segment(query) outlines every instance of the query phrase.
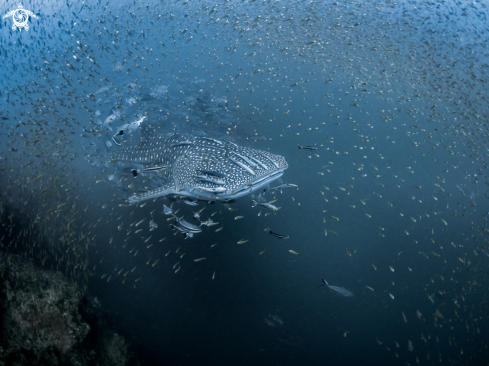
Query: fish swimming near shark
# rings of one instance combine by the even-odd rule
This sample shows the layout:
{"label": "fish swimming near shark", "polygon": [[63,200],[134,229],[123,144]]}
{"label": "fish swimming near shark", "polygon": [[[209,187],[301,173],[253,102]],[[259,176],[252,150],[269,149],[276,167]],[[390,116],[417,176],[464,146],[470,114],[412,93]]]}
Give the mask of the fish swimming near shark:
{"label": "fish swimming near shark", "polygon": [[133,147],[120,148],[116,145],[110,153],[113,160],[117,161],[120,167],[132,172],[135,179],[144,179],[148,175],[157,179],[157,184],[143,192],[136,193],[129,197],[128,202],[132,203],[172,195],[207,201],[230,201],[252,193],[281,177],[288,165],[284,157],[265,151],[239,146],[229,141],[200,136],[188,136],[172,134],[155,136]]}

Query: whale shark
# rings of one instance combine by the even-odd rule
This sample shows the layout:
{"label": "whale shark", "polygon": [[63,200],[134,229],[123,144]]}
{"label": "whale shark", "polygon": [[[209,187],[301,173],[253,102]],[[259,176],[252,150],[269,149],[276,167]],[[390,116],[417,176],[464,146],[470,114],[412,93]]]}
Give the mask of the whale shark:
{"label": "whale shark", "polygon": [[157,178],[157,185],[151,188],[145,187],[144,192],[135,193],[128,198],[128,203],[134,203],[159,197],[178,196],[199,200],[210,201],[230,201],[250,194],[268,185],[282,176],[288,165],[284,157],[269,152],[241,146],[227,140],[220,140],[209,137],[199,136],[189,136],[173,134],[154,137],[146,140],[135,146],[116,150],[111,153],[112,158],[117,162],[121,168],[131,171],[135,179],[143,179],[149,175],[153,178]]}

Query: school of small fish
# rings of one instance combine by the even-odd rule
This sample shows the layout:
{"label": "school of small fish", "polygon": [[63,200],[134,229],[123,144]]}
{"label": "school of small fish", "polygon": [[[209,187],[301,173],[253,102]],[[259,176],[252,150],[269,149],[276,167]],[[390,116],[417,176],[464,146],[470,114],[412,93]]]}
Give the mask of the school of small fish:
{"label": "school of small fish", "polygon": [[[379,310],[372,313],[356,308],[350,318],[367,326],[370,333],[356,334],[354,324],[338,333],[338,343],[362,335],[364,344],[382,348],[394,363],[476,364],[471,360],[487,357],[489,234],[489,189],[488,70],[484,22],[489,11],[483,2],[335,2],[193,2],[179,0],[172,2],[69,2],[30,9],[40,17],[29,20],[30,31],[12,31],[11,25],[0,28],[2,76],[0,80],[0,222],[0,246],[72,279],[74,286],[86,293],[92,280],[108,282],[107,286],[140,286],[150,277],[169,270],[174,278],[197,270],[207,282],[217,283],[227,275],[219,270],[219,250],[228,246],[248,260],[264,266],[283,263],[300,268],[293,275],[322,279],[330,298],[318,294],[318,302],[340,304],[367,303]],[[263,322],[287,334],[279,316],[266,314]],[[159,138],[169,135],[170,148],[158,150]],[[315,283],[304,280],[300,288],[315,288]],[[473,25],[457,22],[460,18],[473,20]],[[167,164],[169,150],[178,151]],[[390,336],[402,329],[403,339]],[[385,324],[381,333],[375,323]],[[115,259],[110,252],[122,253]]]}

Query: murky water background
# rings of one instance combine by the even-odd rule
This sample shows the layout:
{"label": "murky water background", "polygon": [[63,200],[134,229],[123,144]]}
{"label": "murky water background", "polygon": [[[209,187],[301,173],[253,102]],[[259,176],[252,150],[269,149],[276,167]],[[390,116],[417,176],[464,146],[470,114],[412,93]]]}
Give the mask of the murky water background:
{"label": "murky water background", "polygon": [[[13,31],[11,16],[0,22],[1,80],[2,245],[49,268],[62,271],[84,291],[91,292],[122,326],[143,364],[320,364],[475,364],[486,360],[487,267],[487,61],[487,6],[482,2],[277,2],[223,2],[121,3],[87,1],[80,3],[30,1],[22,5],[39,17],[29,19],[30,30]],[[173,208],[191,222],[193,212],[203,209],[201,216],[220,223],[187,240],[172,231],[163,210],[164,199],[126,207],[132,181],[117,175],[105,144],[121,126],[137,121],[146,117],[128,138],[134,143],[144,133],[199,134],[283,155],[290,166],[278,183],[296,183],[300,188],[269,191],[257,198],[281,208],[276,212],[250,205],[250,196],[231,204],[200,204],[196,208],[174,201]],[[354,292],[354,297],[341,297],[321,286],[321,279]],[[0,6],[3,15],[19,6],[8,1]],[[269,229],[291,237],[283,241],[268,233]],[[297,145],[316,146],[315,152],[298,149]],[[150,231],[149,220],[153,219],[159,228]]]}

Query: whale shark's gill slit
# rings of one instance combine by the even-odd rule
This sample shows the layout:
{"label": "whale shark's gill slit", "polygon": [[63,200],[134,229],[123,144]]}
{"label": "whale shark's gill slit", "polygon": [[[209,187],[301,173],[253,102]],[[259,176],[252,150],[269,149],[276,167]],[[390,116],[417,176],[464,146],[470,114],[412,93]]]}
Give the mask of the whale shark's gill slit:
{"label": "whale shark's gill slit", "polygon": [[279,168],[279,164],[274,160],[270,158],[270,157],[263,153],[260,155],[265,158],[275,165],[276,168]]}
{"label": "whale shark's gill slit", "polygon": [[255,174],[251,168],[240,162],[230,157],[228,159],[232,161],[234,163],[250,173],[250,174],[255,175]]}
{"label": "whale shark's gill slit", "polygon": [[234,154],[243,160],[247,163],[252,167],[253,167],[253,168],[257,166],[257,164],[246,157],[242,155],[237,153],[238,152],[234,152]]}
{"label": "whale shark's gill slit", "polygon": [[256,157],[250,156],[249,158],[256,163],[266,170],[269,170],[268,166],[266,165],[258,159]]}

